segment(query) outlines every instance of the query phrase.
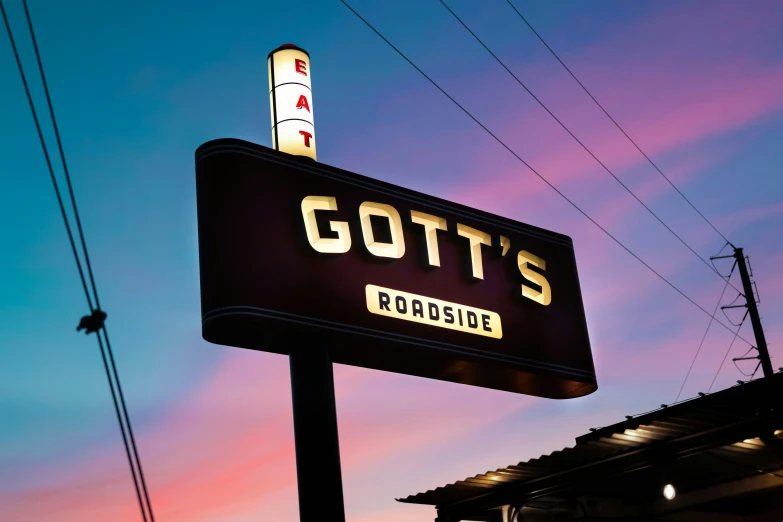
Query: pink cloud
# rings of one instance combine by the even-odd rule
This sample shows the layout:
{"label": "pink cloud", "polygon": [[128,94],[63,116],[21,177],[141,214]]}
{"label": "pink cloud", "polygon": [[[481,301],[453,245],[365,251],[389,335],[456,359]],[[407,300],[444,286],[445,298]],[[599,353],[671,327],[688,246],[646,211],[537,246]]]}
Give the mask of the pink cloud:
{"label": "pink cloud", "polygon": [[783,300],[783,272],[780,271],[780,267],[783,266],[783,251],[758,259],[751,263],[751,267],[755,269],[754,274],[754,278],[759,286],[759,295],[762,299],[762,303],[758,306],[763,306],[768,300],[774,303]]}
{"label": "pink cloud", "polygon": [[[452,384],[443,384],[431,381],[418,382],[418,378],[389,375],[382,378],[378,377],[363,390],[337,407],[341,420],[340,432],[344,468],[350,473],[417,451],[446,437],[455,439],[518,410],[529,402],[529,398]],[[391,389],[372,391],[384,380]],[[468,415],[471,421],[467,426],[461,421]]]}
{"label": "pink cloud", "polygon": [[[223,519],[256,513],[262,515],[268,509],[282,510],[285,519],[296,517],[296,482],[292,419],[286,357],[236,351],[229,354],[215,375],[197,393],[173,408],[163,422],[136,434],[151,496],[158,518],[172,522]],[[375,466],[419,451],[445,437],[460,437],[519,408],[520,402],[508,400],[496,393],[452,385],[445,392],[442,384],[433,388],[432,382],[358,369],[338,366],[336,372],[343,470],[345,482]],[[0,513],[4,519],[69,522],[101,520],[136,521],[139,515],[126,465],[116,444],[80,456],[77,468],[70,462],[45,466],[49,484],[25,491],[0,492]],[[466,413],[474,419],[467,427],[461,420]],[[401,378],[410,380],[409,386],[397,387]],[[394,409],[395,415],[381,414]]]}
{"label": "pink cloud", "polygon": [[776,202],[765,206],[743,209],[720,217],[717,221],[717,225],[728,230],[738,230],[748,225],[759,221],[768,220],[775,218],[783,218],[783,203]]}
{"label": "pink cloud", "polygon": [[[681,232],[683,223],[672,223],[662,205],[654,205],[655,201],[662,196],[667,195],[677,199],[677,203],[684,207],[688,204],[680,200],[680,196],[675,193],[670,184],[657,173],[653,173],[631,187],[626,180],[626,184],[632,190],[637,197],[649,207],[666,223],[677,231],[683,237]],[[634,214],[658,225],[654,217],[637,201],[630,194],[623,190],[617,198],[603,205],[590,216],[600,223],[605,224],[619,225],[628,227],[637,222],[626,219],[629,215]],[[721,150],[710,154],[690,157],[683,160],[665,171],[666,176],[678,187],[680,181],[686,180],[719,163],[734,151]],[[690,244],[694,240],[710,240],[715,238],[702,234],[692,233],[693,238],[688,238]],[[694,212],[688,212],[698,225],[702,225],[700,217]]]}
{"label": "pink cloud", "polygon": [[[708,12],[686,5],[645,16],[636,23],[625,25],[601,41],[565,59],[630,134],[681,188],[698,169],[669,169],[661,157],[711,137],[745,127],[783,107],[783,71],[777,62],[765,63],[757,47],[746,44],[777,33],[780,18],[761,11],[751,13],[723,3]],[[604,180],[621,190],[605,171],[517,85],[488,58],[487,74],[471,78],[471,82],[486,82],[475,87],[477,92],[494,92],[497,98],[515,102],[505,108],[501,126],[484,116],[479,116],[487,125],[554,185],[579,201],[579,182]],[[661,178],[636,150],[553,60],[533,64],[508,65],[620,179],[627,179],[624,169],[642,165],[651,178]],[[493,209],[534,204],[549,188],[487,136],[473,170],[484,175],[471,177],[471,181],[452,187],[448,196],[471,205]],[[714,32],[720,35],[722,45],[706,54],[694,32],[706,32],[712,42]],[[753,28],[749,34],[738,28],[737,24]],[[699,62],[688,59],[690,51]],[[509,110],[518,104],[522,110]]]}
{"label": "pink cloud", "polygon": [[[733,71],[730,76],[738,80],[728,84],[715,84],[713,88],[689,99],[683,99],[681,91],[666,93],[679,104],[672,103],[663,111],[653,109],[646,112],[637,112],[625,126],[649,155],[654,158],[715,135],[740,128],[783,106],[783,68],[767,68],[746,77],[745,71]],[[478,184],[474,181],[467,186],[453,188],[447,197],[483,208],[503,207],[512,204],[522,205],[551,190],[523,165],[517,162],[518,167],[483,180]],[[558,139],[550,148],[526,159],[532,166],[558,188],[571,195],[568,185],[589,179],[612,178],[588,154],[574,143],[562,144]],[[612,128],[605,126],[599,131],[591,131],[588,147],[622,179],[622,170],[645,163],[644,158]],[[491,157],[497,154],[509,154],[496,143],[491,143],[481,156]],[[500,133],[500,137],[517,133],[513,127]],[[568,113],[571,107],[558,107],[554,113]],[[683,183],[682,175],[674,175],[673,181]],[[544,126],[548,116],[538,118]],[[577,136],[585,135],[572,127]],[[524,126],[529,128],[531,121],[525,121]],[[659,176],[650,168],[651,176]],[[562,130],[565,139],[571,140]],[[519,96],[527,96],[521,90]]]}
{"label": "pink cloud", "polygon": [[[174,408],[164,422],[146,431],[137,431],[137,441],[143,461],[152,503],[159,518],[166,520],[214,520],[215,514],[230,515],[240,514],[266,496],[274,497],[295,485],[295,474],[289,391],[283,358],[249,352],[237,352],[226,360],[215,376],[196,395]],[[14,519],[43,521],[138,520],[139,514],[127,466],[118,443],[80,456],[78,466],[70,460],[59,465],[48,465],[46,473],[50,485],[24,492],[17,492],[2,499],[0,512]],[[264,391],[281,388],[286,391],[275,394]]]}

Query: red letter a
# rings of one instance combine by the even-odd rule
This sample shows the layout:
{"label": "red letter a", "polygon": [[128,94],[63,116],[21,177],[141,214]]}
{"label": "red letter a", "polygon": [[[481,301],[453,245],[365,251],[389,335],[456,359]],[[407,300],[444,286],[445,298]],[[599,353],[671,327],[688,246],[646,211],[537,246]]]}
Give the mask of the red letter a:
{"label": "red letter a", "polygon": [[305,95],[300,95],[299,99],[296,105],[297,110],[298,109],[302,109],[303,108],[307,110],[307,112],[311,112],[309,106],[307,99]]}

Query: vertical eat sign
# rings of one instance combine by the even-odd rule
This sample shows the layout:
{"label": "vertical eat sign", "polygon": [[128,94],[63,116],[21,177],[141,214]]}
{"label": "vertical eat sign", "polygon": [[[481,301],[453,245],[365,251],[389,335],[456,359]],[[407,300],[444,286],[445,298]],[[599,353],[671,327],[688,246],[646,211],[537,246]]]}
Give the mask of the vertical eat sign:
{"label": "vertical eat sign", "polygon": [[268,59],[273,149],[295,155],[316,159],[316,148],[314,127],[311,82],[310,59],[307,52],[292,44],[285,44],[269,53]]}

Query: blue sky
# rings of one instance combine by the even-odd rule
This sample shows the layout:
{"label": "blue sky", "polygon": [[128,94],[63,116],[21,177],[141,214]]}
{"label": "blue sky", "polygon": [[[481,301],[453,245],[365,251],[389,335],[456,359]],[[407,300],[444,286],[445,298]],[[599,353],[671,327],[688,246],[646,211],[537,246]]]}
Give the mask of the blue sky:
{"label": "blue sky", "polygon": [[[127,6],[84,0],[66,3],[29,1],[99,288],[156,511],[161,520],[237,521],[296,518],[296,493],[287,360],[283,357],[210,345],[201,340],[193,152],[203,141],[233,136],[269,146],[266,56],[271,49],[290,41],[310,51],[319,161],[568,234],[574,239],[600,388],[587,398],[559,402],[345,367],[335,369],[347,514],[352,521],[419,520],[435,515],[430,509],[398,505],[392,499],[562,448],[590,428],[673,401],[708,321],[706,317],[614,244],[461,113],[338,2],[140,2]],[[751,256],[774,366],[782,365],[783,253],[779,230],[783,224],[783,40],[783,9],[770,1],[750,11],[733,2],[606,2],[517,2],[517,6],[603,104],[716,226]],[[37,137],[7,39],[0,46],[0,151],[5,165],[0,180],[0,332],[0,517],[4,520],[136,520],[138,515],[96,341],[74,330],[87,309]],[[478,45],[437,1],[384,3],[356,0],[352,5],[517,152],[620,239],[705,308],[713,309],[723,284],[609,177]],[[570,128],[705,259],[724,243],[638,154],[503,2],[452,1],[450,5]],[[683,395],[706,391],[732,336],[714,324]],[[42,121],[45,105],[20,1],[9,0],[6,5]],[[719,390],[742,377],[728,361],[715,384]],[[54,152],[53,134],[47,122],[44,132]]]}

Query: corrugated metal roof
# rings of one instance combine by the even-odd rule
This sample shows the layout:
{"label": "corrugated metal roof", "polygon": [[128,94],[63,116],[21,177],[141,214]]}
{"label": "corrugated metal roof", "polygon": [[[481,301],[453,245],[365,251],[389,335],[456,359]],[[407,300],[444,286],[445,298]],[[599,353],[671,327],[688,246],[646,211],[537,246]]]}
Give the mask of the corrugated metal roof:
{"label": "corrugated metal roof", "polygon": [[[780,394],[773,400],[779,405],[783,397],[783,374],[779,373],[768,380],[764,379],[740,385],[709,395],[693,399],[627,419],[614,425],[597,429],[576,439],[576,445],[541,457],[481,474],[441,487],[397,500],[401,502],[431,505],[441,507],[465,502],[475,498],[490,498],[496,493],[511,491],[512,486],[541,483],[543,479],[569,473],[581,467],[609,460],[625,454],[644,455],[643,451],[661,447],[668,441],[678,444],[699,438],[702,444],[690,453],[679,455],[694,457],[687,459],[687,469],[677,470],[678,476],[686,489],[688,476],[702,484],[757,473],[770,467],[770,462],[779,462],[778,469],[783,465],[780,447],[770,448],[756,436],[714,448],[703,444],[713,434],[720,434],[725,438],[743,432],[739,429],[731,432],[725,431],[736,426],[743,427],[759,415],[758,406],[770,401],[770,385]],[[615,493],[623,488],[622,481],[603,480],[601,487],[613,488]],[[776,438],[783,442],[783,420],[780,426],[776,425]],[[601,488],[596,484],[584,483],[583,490]],[[773,418],[778,422],[781,412],[778,406]],[[639,470],[646,466],[639,460],[635,465]]]}

